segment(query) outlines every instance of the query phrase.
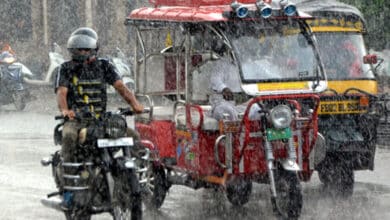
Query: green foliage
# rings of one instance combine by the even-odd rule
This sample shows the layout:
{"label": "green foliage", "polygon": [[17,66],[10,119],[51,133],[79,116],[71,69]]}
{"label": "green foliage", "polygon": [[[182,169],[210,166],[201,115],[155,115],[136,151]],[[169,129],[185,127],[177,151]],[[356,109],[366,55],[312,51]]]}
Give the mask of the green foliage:
{"label": "green foliage", "polygon": [[352,5],[356,7],[361,11],[365,18],[367,22],[368,31],[368,35],[366,41],[369,47],[377,50],[386,49],[384,48],[390,49],[390,24],[389,26],[390,18],[390,0],[339,0],[342,2]]}

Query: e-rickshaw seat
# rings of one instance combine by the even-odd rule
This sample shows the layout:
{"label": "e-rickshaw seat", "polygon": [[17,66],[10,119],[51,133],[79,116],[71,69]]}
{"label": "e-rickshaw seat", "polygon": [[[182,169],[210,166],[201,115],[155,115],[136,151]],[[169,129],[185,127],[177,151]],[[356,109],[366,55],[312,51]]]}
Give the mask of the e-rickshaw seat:
{"label": "e-rickshaw seat", "polygon": [[[201,126],[201,130],[208,131],[218,131],[219,129],[219,123],[215,118],[211,117],[210,110],[211,112],[211,106],[209,105],[203,105],[199,107],[201,107],[203,111],[203,122]],[[177,126],[181,127],[186,126],[186,118],[184,112],[178,112],[176,115],[176,122]],[[191,117],[192,125],[195,127],[199,125],[200,116],[199,113],[195,111],[191,111]]]}
{"label": "e-rickshaw seat", "polygon": [[[186,125],[186,118],[184,112],[184,108],[182,107],[177,110],[176,115],[175,117],[174,114],[174,109],[170,106],[154,106],[153,109],[153,114],[152,116],[153,120],[164,120],[175,121],[177,127],[185,127]],[[210,110],[211,112],[211,106],[207,105],[203,105],[205,106],[199,106],[202,108],[203,112],[203,124],[201,125],[201,129],[207,131],[218,131],[219,129],[219,124],[217,120],[215,118],[211,117]],[[197,126],[199,123],[200,118],[198,112],[192,111],[191,113],[191,117],[193,124],[193,126]],[[142,114],[141,117],[148,117],[148,115],[146,114]]]}

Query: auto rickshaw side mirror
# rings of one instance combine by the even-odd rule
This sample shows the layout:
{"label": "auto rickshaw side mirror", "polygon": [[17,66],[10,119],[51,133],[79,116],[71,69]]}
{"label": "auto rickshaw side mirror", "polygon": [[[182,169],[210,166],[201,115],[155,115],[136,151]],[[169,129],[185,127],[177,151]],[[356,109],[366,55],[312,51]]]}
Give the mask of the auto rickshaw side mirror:
{"label": "auto rickshaw side mirror", "polygon": [[364,56],[363,59],[363,63],[366,64],[376,64],[378,62],[378,58],[376,54],[368,54]]}

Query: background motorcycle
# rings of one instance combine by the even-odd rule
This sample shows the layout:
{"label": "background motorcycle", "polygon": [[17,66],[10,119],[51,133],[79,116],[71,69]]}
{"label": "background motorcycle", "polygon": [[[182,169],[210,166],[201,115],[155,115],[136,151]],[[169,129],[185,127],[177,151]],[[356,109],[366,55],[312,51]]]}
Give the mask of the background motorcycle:
{"label": "background motorcycle", "polygon": [[[131,59],[128,59],[121,49],[117,46],[114,56],[109,56],[108,58],[113,64],[117,69],[119,73],[122,80],[127,87],[133,91],[135,87],[133,70],[132,69]],[[109,94],[115,93],[115,89],[111,86],[107,90]]]}
{"label": "background motorcycle", "polygon": [[[56,74],[55,69],[64,62],[66,61],[61,48],[57,43],[54,43],[52,51],[49,52],[49,57],[50,63],[47,71],[44,75],[42,80],[26,79],[26,83],[35,86],[53,86],[55,82]],[[125,54],[117,47],[114,56],[107,57],[113,64],[118,70],[119,74],[123,81],[130,89],[134,89],[134,84],[133,75],[131,67],[132,67],[130,61],[127,59]],[[115,89],[110,85],[106,91],[110,94],[116,94]]]}
{"label": "background motorcycle", "polygon": [[29,92],[26,88],[24,84],[24,77],[31,77],[32,75],[31,71],[26,67],[22,64],[18,62],[15,55],[8,51],[2,51],[0,55],[0,104],[4,105],[14,103],[17,110],[22,110],[26,107],[26,102],[30,96]]}
{"label": "background motorcycle", "polygon": [[[119,109],[118,113],[107,112],[97,119],[90,113],[79,114],[75,119],[89,124],[88,128],[80,130],[79,145],[76,153],[78,156],[76,162],[64,162],[58,150],[49,158],[41,160],[43,166],[47,166],[51,164],[54,180],[59,191],[49,194],[47,199],[42,200],[43,205],[63,211],[67,219],[90,219],[91,215],[104,212],[110,212],[114,220],[131,219],[142,219],[142,203],[139,182],[138,178],[136,174],[137,170],[136,160],[147,160],[149,156],[149,150],[144,150],[142,156],[137,157],[134,152],[140,153],[133,149],[141,145],[135,144],[132,137],[126,137],[127,129],[127,124],[124,116],[131,115],[134,113],[129,108]],[[55,127],[55,144],[61,144],[62,135],[61,130],[64,120]],[[63,119],[62,115],[55,118],[58,119]],[[55,196],[58,195],[62,196],[62,200]]]}

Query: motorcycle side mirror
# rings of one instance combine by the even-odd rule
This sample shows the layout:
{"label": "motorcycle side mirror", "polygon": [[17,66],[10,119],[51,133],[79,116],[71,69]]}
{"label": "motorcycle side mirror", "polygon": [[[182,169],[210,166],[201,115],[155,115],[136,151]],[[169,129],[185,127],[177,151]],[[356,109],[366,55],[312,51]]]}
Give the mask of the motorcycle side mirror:
{"label": "motorcycle side mirror", "polygon": [[376,64],[378,62],[378,58],[376,54],[368,54],[364,56],[363,59],[363,63],[366,64]]}

